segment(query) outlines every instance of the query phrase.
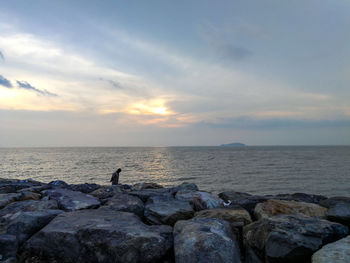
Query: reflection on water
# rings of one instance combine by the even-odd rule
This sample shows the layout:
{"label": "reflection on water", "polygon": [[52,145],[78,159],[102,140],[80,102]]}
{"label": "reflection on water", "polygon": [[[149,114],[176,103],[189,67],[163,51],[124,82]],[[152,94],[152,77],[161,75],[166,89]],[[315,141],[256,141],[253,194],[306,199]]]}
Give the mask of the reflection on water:
{"label": "reflection on water", "polygon": [[129,147],[106,148],[101,147],[97,148],[16,148],[10,149],[0,148],[0,177],[11,178],[30,178],[47,182],[57,179],[65,180],[70,183],[81,183],[86,182],[104,184],[108,184],[112,172],[121,167],[123,171],[119,182],[131,184],[143,181],[150,181],[169,186],[178,184],[185,181],[196,183],[201,189],[216,192],[227,190],[245,191],[250,193],[269,194],[287,192],[304,192],[328,195],[350,195],[350,147],[247,147],[243,148],[215,147]]}

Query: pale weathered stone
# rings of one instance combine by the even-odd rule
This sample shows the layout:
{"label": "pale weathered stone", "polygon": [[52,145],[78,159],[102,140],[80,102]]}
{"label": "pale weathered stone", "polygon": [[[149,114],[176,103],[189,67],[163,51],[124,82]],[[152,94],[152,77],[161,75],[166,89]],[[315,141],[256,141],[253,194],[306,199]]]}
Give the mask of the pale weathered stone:
{"label": "pale weathered stone", "polygon": [[312,257],[312,263],[349,263],[350,261],[350,236],[347,236],[347,237],[326,245],[316,252]]}
{"label": "pale weathered stone", "polygon": [[310,216],[325,217],[325,213],[327,209],[316,204],[311,203],[299,202],[295,201],[277,200],[272,199],[265,202],[257,204],[254,211],[254,214],[257,219],[266,218],[277,215],[281,214],[294,215],[301,215]]}

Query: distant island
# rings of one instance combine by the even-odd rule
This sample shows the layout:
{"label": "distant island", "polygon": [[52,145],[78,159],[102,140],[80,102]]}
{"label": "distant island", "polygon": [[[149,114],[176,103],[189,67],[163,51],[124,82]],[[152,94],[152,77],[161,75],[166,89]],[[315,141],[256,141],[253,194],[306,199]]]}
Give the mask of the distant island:
{"label": "distant island", "polygon": [[245,144],[241,143],[232,143],[228,144],[222,144],[219,146],[228,147],[242,147],[247,146]]}

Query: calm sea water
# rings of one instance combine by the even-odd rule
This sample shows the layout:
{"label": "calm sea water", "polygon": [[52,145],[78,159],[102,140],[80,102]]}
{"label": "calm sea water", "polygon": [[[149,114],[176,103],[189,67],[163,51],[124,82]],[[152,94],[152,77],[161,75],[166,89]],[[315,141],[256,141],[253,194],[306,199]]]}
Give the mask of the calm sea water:
{"label": "calm sea water", "polygon": [[228,147],[127,147],[106,148],[102,147],[90,148],[0,148],[0,178],[30,178],[45,182],[59,179],[71,183],[87,183],[109,184],[110,175],[118,168],[122,168],[120,183],[134,184],[143,181],[151,181],[167,186],[171,186],[186,182],[194,182],[203,190],[218,192],[229,190],[248,192],[256,194],[270,194],[300,192],[320,194],[331,196],[341,195],[350,196],[350,147],[308,147],[246,147],[242,148]]}

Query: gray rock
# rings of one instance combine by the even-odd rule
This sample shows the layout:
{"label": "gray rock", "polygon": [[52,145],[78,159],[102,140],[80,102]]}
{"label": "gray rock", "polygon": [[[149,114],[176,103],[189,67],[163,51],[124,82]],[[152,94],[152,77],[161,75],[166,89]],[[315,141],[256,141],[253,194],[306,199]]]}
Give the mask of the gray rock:
{"label": "gray rock", "polygon": [[67,189],[75,191],[79,191],[83,193],[87,193],[87,194],[92,192],[100,188],[101,186],[97,184],[91,184],[86,183],[82,184],[72,184],[67,186]]}
{"label": "gray rock", "polygon": [[73,211],[83,209],[91,208],[95,208],[99,206],[100,202],[97,198],[90,195],[75,191],[68,190],[68,189],[67,189],[58,188],[50,190],[46,190],[42,192],[43,194],[48,196],[51,200],[56,200],[60,209],[67,211]]}
{"label": "gray rock", "polygon": [[145,207],[144,215],[148,223],[161,225],[162,224],[173,225],[179,220],[184,220],[192,218],[194,214],[194,210],[188,201],[181,201],[173,199],[174,200],[169,200],[152,202],[148,202]]}
{"label": "gray rock", "polygon": [[45,211],[23,212],[19,212],[14,214],[10,217],[2,218],[0,225],[1,232],[9,234],[16,236],[17,242],[21,244],[47,224],[55,217],[59,214],[63,212],[62,210],[43,210]]}
{"label": "gray rock", "polygon": [[69,186],[67,183],[61,180],[54,180],[56,181],[52,181],[47,185],[54,187],[56,187],[65,188]]}
{"label": "gray rock", "polygon": [[21,212],[26,212],[39,211],[51,209],[58,209],[57,201],[53,200],[43,200],[39,201],[33,200],[27,200],[25,201],[15,202],[8,205],[4,208],[0,210],[0,217],[9,217],[16,213]]}
{"label": "gray rock", "polygon": [[31,179],[22,180],[14,179],[4,179],[0,178],[0,194],[7,193],[14,193],[22,189],[43,185],[42,183],[35,181]]}
{"label": "gray rock", "polygon": [[180,200],[189,201],[192,206],[193,206],[194,210],[198,211],[206,209],[210,209],[219,207],[223,205],[223,200],[221,199],[215,194],[210,193],[201,191],[179,191],[175,196],[176,199]]}
{"label": "gray rock", "polygon": [[215,209],[204,210],[197,212],[195,215],[196,218],[217,218],[222,219],[231,223],[235,226],[243,226],[251,223],[252,222],[251,218],[249,214],[246,210],[242,208],[240,209],[218,208],[213,208]]}
{"label": "gray rock", "polygon": [[176,193],[179,191],[199,191],[199,189],[196,184],[192,183],[185,182],[173,188],[172,190]]}
{"label": "gray rock", "polygon": [[133,213],[137,215],[141,218],[143,217],[144,209],[144,204],[138,197],[129,195],[124,193],[117,193],[119,194],[115,194],[112,198],[108,199],[107,203],[102,207],[99,209],[111,209],[115,211],[120,211],[129,212]]}
{"label": "gray rock", "polygon": [[18,247],[16,238],[14,235],[4,234],[0,234],[0,260],[1,262],[6,260],[10,258],[15,258],[16,256]]}
{"label": "gray rock", "polygon": [[150,226],[146,225],[135,215],[131,213],[108,210],[99,209],[95,210],[83,210],[66,213],[59,215],[46,226],[25,243],[21,256],[22,261],[30,259],[30,262],[72,262],[76,263],[103,262],[155,262],[163,257],[169,251],[172,246],[172,228],[168,226]]}
{"label": "gray rock", "polygon": [[326,218],[331,221],[337,222],[348,226],[350,227],[350,198],[348,197],[334,197],[323,201],[320,204],[328,208],[326,212]]}
{"label": "gray rock", "polygon": [[327,200],[327,197],[320,195],[309,194],[301,193],[294,193],[292,194],[279,194],[274,196],[273,199],[286,200],[302,202],[318,204],[323,201]]}
{"label": "gray rock", "polygon": [[9,193],[7,194],[0,194],[0,209],[13,202],[21,200],[22,194],[20,193]]}
{"label": "gray rock", "polygon": [[155,183],[149,182],[143,182],[136,184],[132,186],[132,188],[134,191],[138,191],[146,189],[157,189],[164,188],[163,186]]}
{"label": "gray rock", "polygon": [[252,248],[257,255],[268,263],[285,262],[309,262],[312,254],[321,247],[326,244],[340,239],[348,234],[348,228],[340,224],[317,218],[300,216],[280,215],[269,218],[263,219],[248,225],[243,228],[244,242],[246,246]]}
{"label": "gray rock", "polygon": [[174,227],[174,247],[175,259],[177,263],[206,262],[241,262],[240,257],[239,246],[235,236],[232,231],[228,222],[220,219],[210,218],[195,218],[185,221],[178,221]]}
{"label": "gray rock", "polygon": [[157,196],[168,195],[168,196],[172,195],[171,189],[164,188],[160,188],[158,189],[146,189],[138,191],[132,191],[128,194],[133,195],[139,197],[143,202],[147,202],[147,200],[151,197]]}
{"label": "gray rock", "polygon": [[350,236],[347,236],[347,237],[326,245],[316,252],[312,257],[312,263],[349,263],[350,261]]}

